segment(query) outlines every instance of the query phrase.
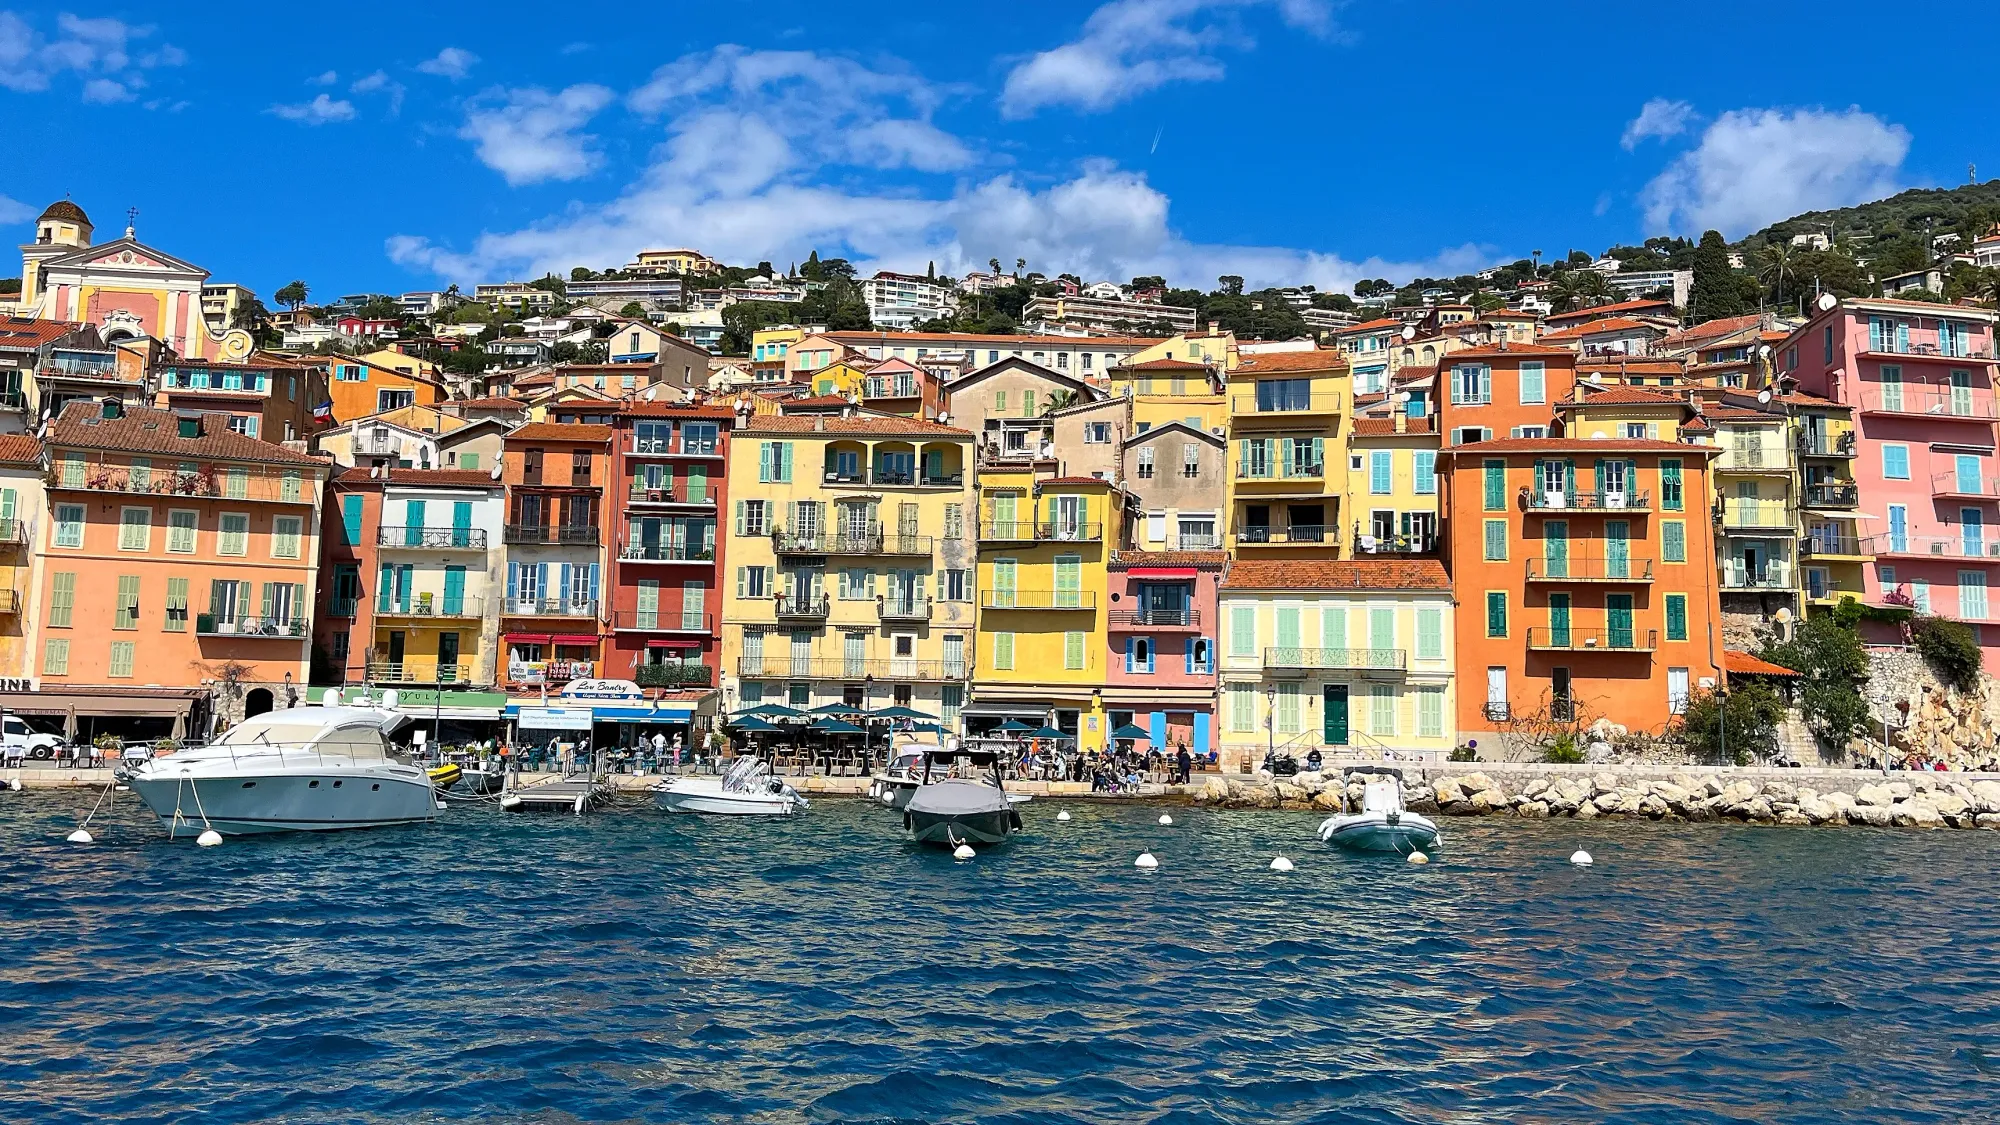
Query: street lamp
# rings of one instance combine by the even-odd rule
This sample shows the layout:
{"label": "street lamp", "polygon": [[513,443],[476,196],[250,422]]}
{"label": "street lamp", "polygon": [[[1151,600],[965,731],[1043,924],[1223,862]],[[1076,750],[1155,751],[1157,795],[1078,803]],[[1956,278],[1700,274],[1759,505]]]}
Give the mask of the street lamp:
{"label": "street lamp", "polygon": [[1274,762],[1275,752],[1275,704],[1277,696],[1275,685],[1270,685],[1267,689],[1267,708],[1265,722],[1267,729],[1267,762]]}

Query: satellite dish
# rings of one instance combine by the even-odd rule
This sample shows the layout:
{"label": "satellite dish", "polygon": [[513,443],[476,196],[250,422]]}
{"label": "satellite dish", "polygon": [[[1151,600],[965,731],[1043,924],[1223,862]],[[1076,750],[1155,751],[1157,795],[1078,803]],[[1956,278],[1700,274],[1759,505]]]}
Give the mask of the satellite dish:
{"label": "satellite dish", "polygon": [[497,481],[501,479],[503,474],[503,462],[496,460],[489,473],[490,479]]}
{"label": "satellite dish", "polygon": [[1759,392],[1757,397],[1760,404],[1768,404],[1772,399],[1772,392],[1767,389]]}
{"label": "satellite dish", "polygon": [[940,424],[945,424],[949,422],[950,415],[949,412],[940,412],[937,419]]}
{"label": "satellite dish", "polygon": [[1396,402],[1407,404],[1413,397],[1409,390],[1397,391]]}
{"label": "satellite dish", "polygon": [[1773,352],[1769,345],[1760,345],[1758,351],[1759,357],[1768,359]]}
{"label": "satellite dish", "polygon": [[1594,385],[1602,384],[1603,375],[1599,372],[1591,372],[1587,377],[1587,381]]}
{"label": "satellite dish", "polygon": [[1830,293],[1825,293],[1820,296],[1816,303],[1818,308],[1823,311],[1833,309],[1838,303],[1838,298],[1834,295]]}
{"label": "satellite dish", "polygon": [[1404,340],[1411,340],[1415,338],[1417,334],[1417,328],[1413,325],[1405,325],[1401,331],[1401,335]]}

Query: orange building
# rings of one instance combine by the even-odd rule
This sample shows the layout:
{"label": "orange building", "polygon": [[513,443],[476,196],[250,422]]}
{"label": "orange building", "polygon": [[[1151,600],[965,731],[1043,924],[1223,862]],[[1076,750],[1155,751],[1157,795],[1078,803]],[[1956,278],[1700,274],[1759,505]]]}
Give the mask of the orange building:
{"label": "orange building", "polygon": [[500,617],[507,662],[495,677],[513,688],[527,689],[598,676],[601,666],[602,579],[605,554],[606,487],[612,472],[610,445],[614,430],[608,425],[531,422],[517,428],[505,438],[503,480],[507,488],[508,508],[504,530],[505,593]]}
{"label": "orange building", "polygon": [[227,428],[245,436],[271,442],[303,439],[324,427],[314,417],[314,408],[324,401],[324,366],[261,353],[239,362],[188,360],[162,355],[151,364],[157,389],[153,403],[183,418],[212,414],[221,415]]}
{"label": "orange building", "polygon": [[1569,397],[1575,381],[1576,355],[1566,349],[1506,341],[1454,351],[1440,360],[1439,420],[1446,447],[1500,438],[1533,438],[1551,435],[1552,404]]}
{"label": "orange building", "polygon": [[48,519],[34,546],[41,645],[35,676],[37,689],[114,697],[131,689],[210,687],[217,717],[230,721],[302,699],[307,679],[311,604],[317,581],[319,505],[327,470],[325,461],[232,431],[225,416],[180,417],[170,411],[78,402],[68,406],[49,428]]}
{"label": "orange building", "polygon": [[445,399],[444,388],[435,380],[356,356],[337,356],[324,358],[327,398],[310,405],[316,407],[331,400],[333,421],[340,423],[413,405],[434,406]]}
{"label": "orange building", "polygon": [[1712,527],[1707,505],[1712,447],[1629,439],[1502,439],[1450,448],[1439,477],[1447,523],[1447,561],[1456,589],[1460,732],[1508,731],[1525,722],[1609,719],[1633,730],[1661,730],[1693,691],[1723,682],[1723,653]]}

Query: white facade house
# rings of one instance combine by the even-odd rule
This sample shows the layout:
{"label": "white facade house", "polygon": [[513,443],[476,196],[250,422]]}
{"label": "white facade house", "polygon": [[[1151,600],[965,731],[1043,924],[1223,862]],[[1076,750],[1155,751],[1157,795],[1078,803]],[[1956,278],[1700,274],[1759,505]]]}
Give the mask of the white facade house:
{"label": "white facade house", "polygon": [[861,283],[863,297],[873,323],[884,328],[906,330],[924,322],[949,315],[957,306],[957,299],[950,289],[929,278],[881,271]]}

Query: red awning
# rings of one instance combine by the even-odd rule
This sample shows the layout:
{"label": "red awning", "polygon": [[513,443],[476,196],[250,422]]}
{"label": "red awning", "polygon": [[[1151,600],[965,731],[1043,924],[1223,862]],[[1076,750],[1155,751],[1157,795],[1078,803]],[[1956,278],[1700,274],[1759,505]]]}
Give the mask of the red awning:
{"label": "red awning", "polygon": [[690,649],[697,649],[701,648],[701,642],[692,640],[652,638],[647,640],[646,647],[651,648]]}
{"label": "red awning", "polygon": [[551,639],[550,635],[544,634],[508,633],[503,636],[503,641],[512,644],[548,644]]}
{"label": "red awning", "polygon": [[555,635],[553,639],[554,643],[559,645],[580,646],[588,645],[595,646],[600,638],[594,634],[585,635],[579,634],[571,634],[569,635]]}
{"label": "red awning", "polygon": [[1194,567],[1142,567],[1129,569],[1127,573],[1130,578],[1142,580],[1170,580],[1195,579],[1200,572]]}

